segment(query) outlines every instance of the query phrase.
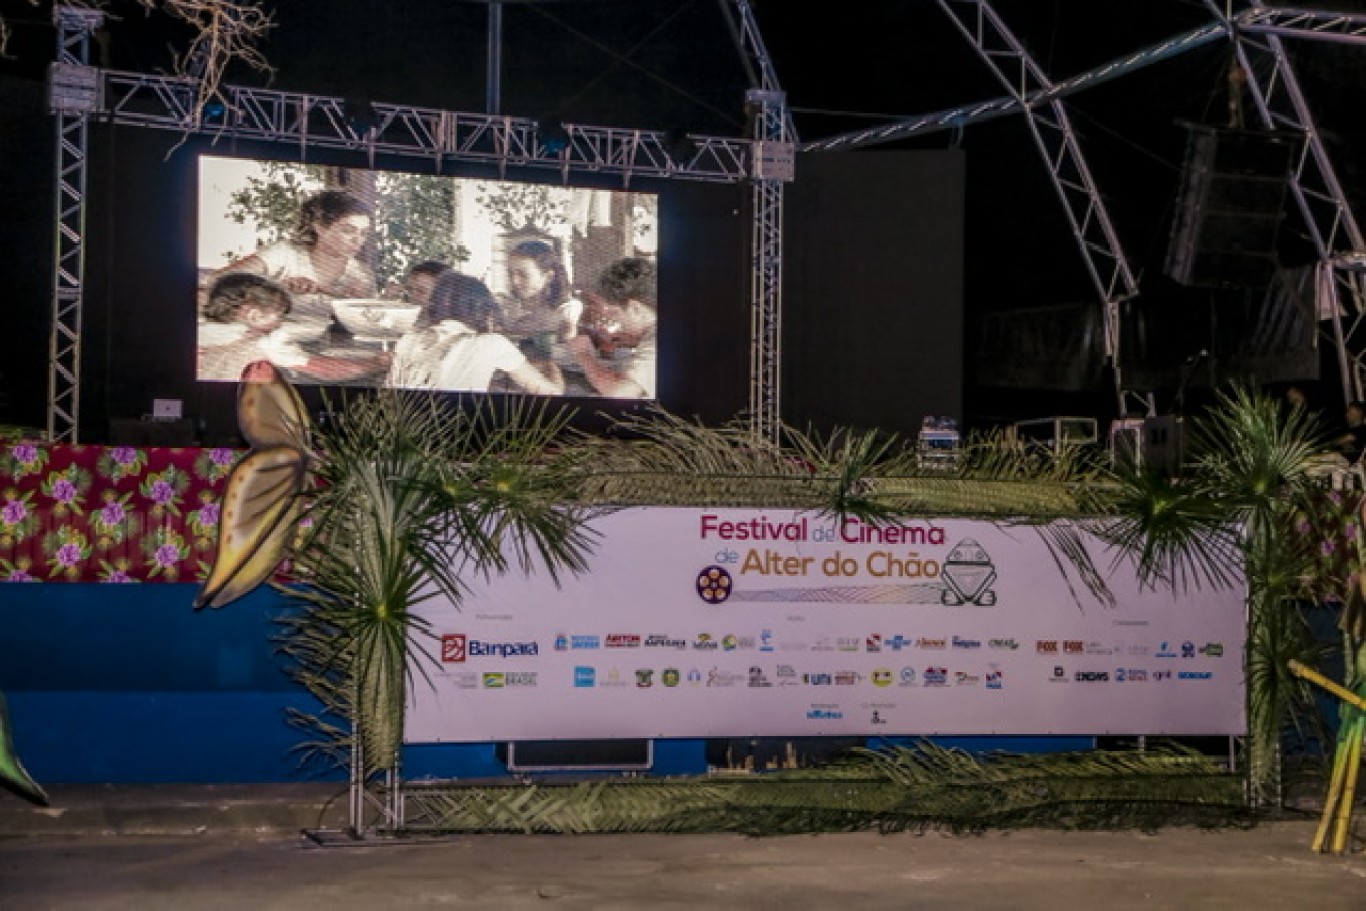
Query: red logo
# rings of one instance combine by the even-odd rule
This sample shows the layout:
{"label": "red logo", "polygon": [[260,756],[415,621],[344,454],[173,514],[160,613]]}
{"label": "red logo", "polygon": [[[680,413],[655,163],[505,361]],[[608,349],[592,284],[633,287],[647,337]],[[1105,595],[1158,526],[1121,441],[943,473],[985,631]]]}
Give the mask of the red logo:
{"label": "red logo", "polygon": [[444,634],[441,639],[441,661],[447,663],[465,662],[467,653],[466,634]]}

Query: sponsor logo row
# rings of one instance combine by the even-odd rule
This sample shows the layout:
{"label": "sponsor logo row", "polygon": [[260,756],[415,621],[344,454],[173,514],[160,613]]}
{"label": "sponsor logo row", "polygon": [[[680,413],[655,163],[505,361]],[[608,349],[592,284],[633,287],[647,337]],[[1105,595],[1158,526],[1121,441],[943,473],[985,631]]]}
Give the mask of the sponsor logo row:
{"label": "sponsor logo row", "polygon": [[[939,689],[965,687],[999,691],[1006,689],[1007,674],[998,667],[966,670],[933,665],[921,667],[875,668],[866,673],[854,670],[803,672],[786,663],[771,667],[751,666],[747,671],[716,667],[705,669],[697,667],[627,668],[578,665],[573,668],[572,685],[576,688],[710,688],[835,687],[869,685],[876,688],[920,688]],[[1048,681],[1055,683],[1098,684],[1116,683],[1129,684],[1175,680],[1190,681],[1214,680],[1215,672],[1209,670],[1153,668],[1070,669],[1060,665],[1054,667]],[[541,671],[459,671],[444,676],[460,689],[501,689],[537,687]]]}
{"label": "sponsor logo row", "polygon": [[[553,651],[560,652],[642,648],[708,652],[756,651],[761,652],[787,651],[884,653],[915,649],[929,651],[988,649],[1013,652],[1022,646],[1016,638],[973,638],[954,636],[942,638],[870,635],[862,637],[817,637],[813,643],[777,642],[771,630],[762,630],[758,636],[701,633],[691,639],[663,634],[558,634],[553,641]],[[1034,641],[1035,654],[1046,656],[1116,656],[1132,658],[1223,658],[1225,650],[1221,642],[1198,643],[1189,640],[1178,643],[1164,641],[1155,649],[1145,645],[1121,645],[1082,640],[1052,639]],[[536,656],[541,653],[538,641],[488,641],[461,634],[446,634],[441,637],[441,660],[445,663],[460,663],[473,658],[503,659]]]}

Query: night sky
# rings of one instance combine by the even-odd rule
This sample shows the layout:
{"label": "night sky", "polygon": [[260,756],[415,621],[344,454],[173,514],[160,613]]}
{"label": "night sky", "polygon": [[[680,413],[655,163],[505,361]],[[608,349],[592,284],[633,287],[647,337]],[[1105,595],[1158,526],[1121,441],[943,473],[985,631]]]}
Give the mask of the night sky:
{"label": "night sky", "polygon": [[[504,4],[500,106],[504,113],[595,125],[669,129],[728,136],[743,136],[746,72],[717,0],[572,0],[509,3]],[[809,141],[1004,94],[992,76],[934,1],[897,0],[816,6],[785,0],[756,0],[752,8],[803,140]],[[1177,349],[1202,347],[1199,326],[1185,332],[1179,317],[1208,306],[1209,292],[1179,286],[1162,273],[1187,134],[1183,122],[1222,125],[1226,116],[1224,86],[1231,50],[1216,42],[1068,98],[1072,121],[1141,287],[1140,302],[1154,313],[1177,313],[1171,336]],[[488,6],[459,0],[291,0],[274,4],[277,24],[260,47],[276,69],[269,85],[279,89],[469,111],[485,111]],[[888,144],[888,148],[962,148],[968,154],[966,304],[969,312],[1095,302],[1096,296],[1022,116],[1015,115]],[[1210,21],[1206,6],[1194,0],[1001,0],[993,5],[1049,74],[1061,79]],[[1366,192],[1357,121],[1366,97],[1366,48],[1286,39],[1323,136],[1356,212]],[[171,49],[184,46],[185,28],[126,1],[111,5],[120,18],[110,21],[96,62],[114,68],[155,74],[171,69]],[[23,85],[41,80],[56,43],[49,19],[21,1],[0,0],[14,31],[8,59],[0,61],[0,110],[24,108]],[[267,77],[240,67],[229,72],[228,82],[261,86]],[[30,159],[0,133],[1,163]],[[1297,226],[1287,219],[1287,249],[1296,251]],[[1312,8],[1362,9],[1366,4],[1338,2]]]}

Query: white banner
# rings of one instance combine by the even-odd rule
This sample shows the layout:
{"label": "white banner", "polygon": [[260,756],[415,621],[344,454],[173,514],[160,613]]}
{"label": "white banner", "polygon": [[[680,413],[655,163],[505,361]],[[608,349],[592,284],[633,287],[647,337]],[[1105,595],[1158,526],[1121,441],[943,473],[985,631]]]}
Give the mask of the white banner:
{"label": "white banner", "polygon": [[[405,730],[408,743],[603,738],[896,735],[1238,735],[1245,732],[1242,659],[1245,591],[1142,591],[1126,568],[1108,574],[1113,603],[1096,599],[1035,527],[956,519],[916,519],[884,529],[783,510],[632,508],[595,521],[600,537],[587,572],[556,587],[546,572],[477,582],[459,609],[442,599],[420,607],[439,643],[440,668],[414,683]],[[1093,543],[1092,555],[1102,572],[1111,569],[1111,559]]]}

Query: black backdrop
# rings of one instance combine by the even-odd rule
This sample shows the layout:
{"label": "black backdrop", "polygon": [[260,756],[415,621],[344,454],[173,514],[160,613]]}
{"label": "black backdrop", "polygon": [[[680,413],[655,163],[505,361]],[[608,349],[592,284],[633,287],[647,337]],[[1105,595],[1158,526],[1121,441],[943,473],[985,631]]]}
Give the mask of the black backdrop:
{"label": "black backdrop", "polygon": [[795,426],[876,428],[913,434],[926,414],[963,419],[963,345],[964,155],[955,151],[868,151],[840,153],[811,153],[798,157],[796,178],[785,197],[783,353],[783,417]]}

